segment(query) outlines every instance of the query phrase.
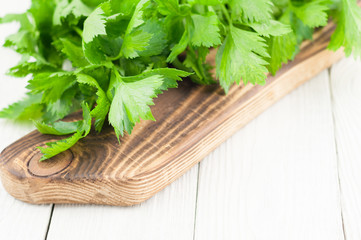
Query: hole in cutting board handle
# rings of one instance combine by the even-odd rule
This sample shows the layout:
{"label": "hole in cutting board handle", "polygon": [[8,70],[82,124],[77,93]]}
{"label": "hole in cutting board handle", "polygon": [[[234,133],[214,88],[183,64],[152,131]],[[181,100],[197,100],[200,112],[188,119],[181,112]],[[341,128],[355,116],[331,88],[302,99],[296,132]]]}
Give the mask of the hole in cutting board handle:
{"label": "hole in cutting board handle", "polygon": [[40,177],[48,177],[56,174],[61,172],[70,166],[71,163],[74,157],[74,156],[71,150],[66,150],[68,151],[63,152],[58,155],[54,156],[53,158],[40,162],[39,161],[42,155],[40,152],[36,153],[29,161],[27,165],[29,173],[35,176]]}

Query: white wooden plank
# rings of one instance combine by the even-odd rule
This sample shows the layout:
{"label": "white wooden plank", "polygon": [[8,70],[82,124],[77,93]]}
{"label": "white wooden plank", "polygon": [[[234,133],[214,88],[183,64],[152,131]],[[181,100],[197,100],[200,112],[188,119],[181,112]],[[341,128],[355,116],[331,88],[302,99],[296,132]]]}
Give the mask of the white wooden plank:
{"label": "white wooden plank", "polygon": [[48,224],[51,210],[51,206],[40,206],[30,205],[16,200],[7,194],[7,193],[0,184],[0,235],[1,239],[18,240],[35,240],[44,239],[46,234]]}
{"label": "white wooden plank", "polygon": [[198,165],[195,166],[183,176],[152,198],[141,205],[130,207],[87,206],[55,206],[49,231],[48,240],[79,239],[95,240],[104,239],[108,240],[115,239],[138,240],[193,240],[193,235]]}
{"label": "white wooden plank", "polygon": [[356,61],[352,58],[348,58],[334,65],[331,70],[331,85],[333,101],[332,102],[335,123],[336,141],[338,156],[339,173],[341,194],[342,211],[343,215],[346,240],[357,240],[361,239],[361,61]]}
{"label": "white wooden plank", "polygon": [[[51,206],[49,205],[37,206],[24,203],[14,199],[5,190],[1,184],[0,187],[0,239],[23,240],[25,239],[34,240],[44,239],[46,233],[51,211]],[[12,123],[11,121],[6,121],[0,118],[0,131],[1,135],[0,140],[0,152],[7,146],[33,129],[32,125],[24,125]],[[24,91],[23,81],[15,82],[18,80],[10,79],[12,80],[2,78],[0,81],[1,88],[0,89],[0,103],[1,107],[5,106],[10,103],[9,99],[17,98],[21,96]],[[2,72],[3,68],[0,63],[1,76],[3,76]],[[0,56],[2,52],[0,49]],[[8,81],[6,84],[3,82]]]}
{"label": "white wooden plank", "polygon": [[343,238],[336,156],[335,151],[329,87],[327,70],[299,88],[272,107],[232,137],[200,164],[198,199],[196,215],[195,240],[225,239],[260,240],[339,240]]}
{"label": "white wooden plank", "polygon": [[[0,239],[22,240],[26,239],[33,240],[44,239],[46,233],[51,211],[51,206],[37,206],[24,203],[16,200],[7,193],[0,184]],[[24,96],[26,81],[23,79],[16,79],[5,75],[6,71],[17,63],[19,56],[9,49],[0,48],[0,98],[0,109],[18,100]],[[5,147],[32,130],[33,126],[30,124],[23,124],[15,123],[0,118],[0,151],[2,151]],[[30,1],[10,1],[0,7],[0,16],[10,13],[15,12],[19,13],[28,8]],[[6,36],[16,31],[18,24],[12,23],[13,24],[0,25],[0,44],[2,45]]]}

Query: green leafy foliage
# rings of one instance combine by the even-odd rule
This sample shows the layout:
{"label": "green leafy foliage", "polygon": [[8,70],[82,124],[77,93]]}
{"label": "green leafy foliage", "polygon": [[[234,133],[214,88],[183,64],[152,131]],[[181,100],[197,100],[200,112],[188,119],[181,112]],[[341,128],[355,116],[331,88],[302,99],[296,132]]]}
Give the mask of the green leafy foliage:
{"label": "green leafy foliage", "polygon": [[189,76],[186,72],[174,69],[157,69],[150,71],[143,72],[141,75],[129,77],[121,77],[118,71],[114,69],[110,86],[107,94],[112,101],[109,112],[109,122],[114,127],[117,137],[124,134],[124,130],[130,134],[135,124],[141,120],[139,119],[148,120],[155,120],[150,110],[149,106],[153,105],[153,99],[164,90],[177,86],[177,80],[180,80],[180,76]]}
{"label": "green leafy foliage", "polygon": [[160,75],[154,75],[135,82],[123,82],[119,76],[115,76],[116,79],[113,86],[115,88],[115,92],[113,98],[109,113],[109,121],[114,128],[117,136],[122,135],[126,131],[130,134],[136,122],[140,122],[140,119],[149,120],[155,120],[150,110],[149,105],[153,105],[153,98],[156,97],[156,92],[162,85],[162,79]]}
{"label": "green leafy foliage", "polygon": [[41,73],[36,75],[33,79],[29,81],[27,88],[33,93],[39,93],[43,92],[42,102],[47,103],[52,103],[60,99],[64,92],[72,86],[75,82],[75,77],[71,73],[67,72],[59,72],[57,73]]}
{"label": "green leafy foliage", "polygon": [[[88,135],[91,129],[91,118],[90,111],[88,106],[85,102],[83,105],[82,103],[83,115],[83,120],[77,122],[76,125],[77,128],[75,133],[71,137],[61,140],[47,143],[47,148],[41,147],[37,148],[44,154],[40,160],[41,161],[48,159],[60,153],[65,151],[73,146],[77,142]],[[62,130],[64,135],[67,132],[71,133],[74,127],[74,123],[67,123],[63,122],[63,123],[54,124],[53,126],[41,124],[36,125],[39,127],[39,131],[46,134],[50,133],[51,134],[61,135]]]}
{"label": "green leafy foliage", "polygon": [[263,59],[269,56],[267,52],[265,40],[253,32],[242,30],[235,27],[231,27],[230,34],[224,43],[218,51],[216,60],[217,68],[217,74],[221,85],[227,93],[229,89],[234,82],[239,83],[242,78],[245,85],[249,82],[255,84],[263,84],[265,83],[267,68],[266,69],[267,62]]}
{"label": "green leafy foliage", "polygon": [[41,100],[42,96],[43,95],[39,94],[34,95],[28,94],[24,99],[18,102],[14,103],[6,108],[1,110],[0,113],[0,118],[5,118],[19,120],[35,120],[41,117],[42,114],[42,110],[43,106],[42,107]]}
{"label": "green leafy foliage", "polygon": [[271,6],[272,8],[272,2],[268,0],[241,0],[243,1],[235,0],[230,0],[233,12],[234,19],[238,19],[244,22],[267,22],[271,19],[272,11]]}
{"label": "green leafy foliage", "polygon": [[327,24],[328,17],[326,11],[329,9],[327,5],[328,5],[329,1],[325,0],[314,0],[312,1],[295,5],[294,4],[291,8],[294,12],[297,17],[306,25],[312,28],[315,27],[323,26]]}
{"label": "green leafy foliage", "polygon": [[60,38],[58,42],[56,42],[57,45],[60,50],[67,58],[67,59],[71,61],[73,66],[76,67],[84,67],[88,65],[89,65],[89,63],[85,57],[83,50],[81,45],[77,45],[77,42],[71,39],[67,38]]}
{"label": "green leafy foliage", "polygon": [[96,92],[97,97],[98,97],[96,101],[97,105],[91,112],[91,116],[95,119],[95,123],[94,123],[96,131],[100,132],[106,119],[110,106],[110,102],[106,94],[97,81],[97,80],[92,77],[88,75],[83,74],[79,74],[78,73],[77,78],[78,83],[86,84],[90,86],[95,87],[97,91]]}
{"label": "green leafy foliage", "polygon": [[71,24],[76,25],[77,25],[80,19],[80,18],[90,16],[88,15],[92,12],[92,8],[83,3],[81,0],[73,0],[69,2],[69,0],[60,0],[57,4],[54,12],[53,19],[53,24],[56,25],[61,25],[62,22],[66,21]]}
{"label": "green leafy foliage", "polygon": [[199,14],[194,14],[193,13],[192,18],[194,25],[194,32],[191,41],[193,46],[201,47],[199,46],[209,47],[216,46],[221,44],[221,40],[218,17],[214,14],[214,13],[210,12],[208,14],[204,16]]}
{"label": "green leafy foliage", "polygon": [[[270,54],[268,69],[272,74],[276,73],[283,63],[287,63],[294,55],[297,49],[297,38],[296,31],[292,30],[282,35],[274,35],[268,38],[268,51]],[[280,18],[279,21],[287,25],[291,24],[290,12],[286,11]]]}
{"label": "green leafy foliage", "polygon": [[289,25],[281,23],[280,21],[271,20],[267,23],[262,23],[258,22],[250,24],[251,27],[260,35],[265,37],[276,36],[284,36],[291,32],[292,32],[292,30]]}
{"label": "green leafy foliage", "polygon": [[[0,117],[21,120],[33,120],[40,133],[58,135],[73,135],[63,140],[50,143],[40,149],[44,155],[42,160],[50,158],[73,146],[79,140],[89,134],[93,122],[96,131],[100,132],[107,122],[113,127],[118,138],[126,133],[130,134],[136,123],[142,120],[154,120],[151,110],[154,98],[168,89],[177,87],[182,78],[189,77],[194,83],[207,85],[218,82],[227,93],[234,83],[264,84],[268,73],[275,74],[281,66],[294,58],[298,52],[300,44],[306,39],[311,39],[315,28],[325,26],[331,17],[338,25],[328,47],[334,51],[343,46],[347,55],[354,53],[355,57],[361,56],[361,11],[355,0],[152,0],[33,0],[30,9],[22,14],[10,14],[0,18],[0,23],[18,22],[20,26],[18,31],[5,39],[4,46],[12,49],[22,56],[18,64],[10,69],[8,74],[17,77],[29,77],[27,88],[29,90],[25,98],[0,111]],[[63,122],[62,118],[81,109],[83,113],[83,119],[75,122]],[[216,66],[211,65],[206,61],[211,48],[217,49]],[[214,79],[212,70],[215,66],[216,79]]]}
{"label": "green leafy foliage", "polygon": [[361,9],[357,6],[356,1],[350,0],[341,0],[341,6],[338,6],[341,11],[337,14],[335,16],[337,23],[337,27],[332,37],[329,45],[329,49],[333,50],[337,50],[341,47],[345,47],[345,52],[347,56],[354,52],[355,56],[361,57]]}
{"label": "green leafy foliage", "polygon": [[34,121],[34,124],[38,130],[40,132],[44,134],[61,135],[66,135],[71,134],[77,131],[80,122],[65,122],[61,121],[55,122],[51,124],[47,124],[43,122],[38,121]]}

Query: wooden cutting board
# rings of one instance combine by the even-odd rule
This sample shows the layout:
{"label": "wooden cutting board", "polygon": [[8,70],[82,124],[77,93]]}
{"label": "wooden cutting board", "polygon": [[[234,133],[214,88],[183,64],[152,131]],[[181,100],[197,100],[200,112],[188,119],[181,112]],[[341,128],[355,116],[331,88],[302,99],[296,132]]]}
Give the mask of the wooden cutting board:
{"label": "wooden cutting board", "polygon": [[7,191],[16,198],[26,202],[38,204],[47,203],[76,203],[118,205],[131,205],[140,203],[148,199],[185,173],[189,169],[201,160],[234,133],[281,98],[343,57],[343,51],[332,52],[325,50],[335,26],[330,24],[314,35],[314,41],[304,43],[299,54],[294,61],[286,65],[273,77],[269,77],[265,86],[233,86],[227,96],[217,85],[209,86],[196,86],[188,80],[183,81],[178,89],[172,89],[159,96],[151,110],[158,121],[143,121],[136,126],[131,136],[126,136],[118,143],[111,127],[106,127],[101,134],[92,133],[69,150],[45,162],[39,162],[40,154],[36,147],[43,146],[46,142],[59,139],[59,137],[41,134],[37,131],[31,132],[5,149],[0,156],[0,166],[2,183]]}

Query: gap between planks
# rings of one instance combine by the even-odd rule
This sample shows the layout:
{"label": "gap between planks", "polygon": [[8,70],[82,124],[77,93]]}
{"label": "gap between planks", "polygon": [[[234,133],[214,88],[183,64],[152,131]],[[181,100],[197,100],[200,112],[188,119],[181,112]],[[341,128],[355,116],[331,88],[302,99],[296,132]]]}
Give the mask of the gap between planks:
{"label": "gap between planks", "polygon": [[351,57],[334,64],[331,68],[331,87],[333,98],[332,102],[335,130],[335,137],[337,145],[338,161],[339,166],[338,168],[340,179],[341,201],[342,212],[344,223],[345,238],[348,240],[357,240],[361,239],[361,189],[361,179],[360,175],[361,169],[361,163],[360,159],[361,153],[361,79],[361,61]]}
{"label": "gap between planks", "polygon": [[331,67],[327,69],[328,77],[329,91],[331,103],[331,110],[333,126],[334,138],[335,151],[337,166],[337,172],[339,192],[340,197],[339,201],[340,207],[340,217],[342,222],[343,240],[347,240],[346,235],[344,221],[342,205],[342,192],[340,175],[339,168],[340,164],[339,160],[340,161],[338,153],[337,139],[336,136],[336,129],[335,125],[336,125],[335,119],[334,104],[334,97],[332,89],[333,89],[332,83],[331,80]]}

